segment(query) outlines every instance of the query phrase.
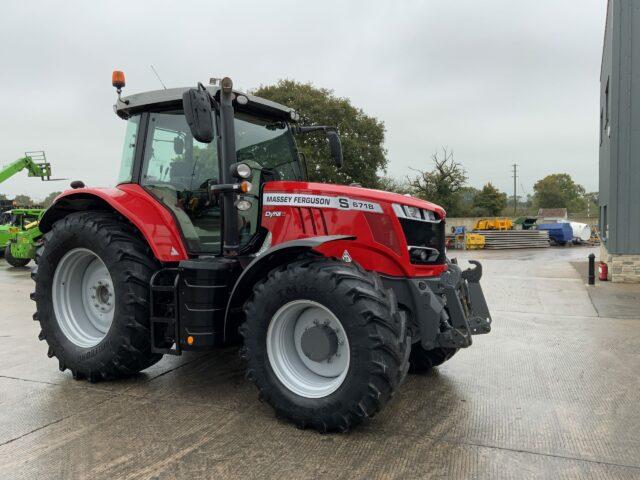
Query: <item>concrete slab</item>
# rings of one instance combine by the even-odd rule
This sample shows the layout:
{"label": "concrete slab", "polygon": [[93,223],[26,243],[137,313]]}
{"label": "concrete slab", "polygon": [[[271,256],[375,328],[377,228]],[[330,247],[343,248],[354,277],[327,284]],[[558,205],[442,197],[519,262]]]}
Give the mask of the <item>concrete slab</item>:
{"label": "concrete slab", "polygon": [[[111,397],[110,393],[89,390],[84,388],[52,386],[44,383],[27,381],[4,377],[0,377],[0,445],[7,445],[19,438],[59,422],[64,419],[103,403]],[[6,476],[1,478],[11,478]]]}
{"label": "concrete slab", "polygon": [[253,385],[244,378],[245,368],[239,357],[237,348],[230,348],[208,354],[190,354],[195,359],[183,368],[171,371],[147,382],[140,382],[126,390],[127,394],[135,396],[178,403],[187,402],[237,411],[241,411],[258,404],[257,391]]}
{"label": "concrete slab", "polygon": [[10,269],[0,260],[0,296],[6,314],[0,320],[0,478],[322,478],[640,478],[640,331],[637,327],[640,314],[625,315],[607,299],[614,295],[629,314],[635,297],[614,289],[595,298],[570,262],[583,261],[590,251],[584,247],[527,251],[457,252],[463,266],[468,258],[480,258],[485,268],[483,283],[494,317],[493,333],[475,338],[475,344],[429,375],[409,377],[392,402],[377,418],[349,435],[324,435],[299,430],[275,418],[270,408],[258,401],[255,388],[244,380],[244,367],[235,349],[166,358],[143,374],[123,381],[93,384],[73,381],[68,373],[60,374],[55,361],[47,359],[45,345],[37,340],[38,326],[30,319],[34,308],[27,296],[32,287],[27,271]]}
{"label": "concrete slab", "polygon": [[635,478],[639,471],[634,468],[490,447],[426,436],[363,429],[348,435],[323,436],[312,432],[296,430],[289,425],[269,418],[253,417],[214,408],[205,409],[186,403],[179,404],[159,403],[146,399],[121,397],[64,420],[0,448],[0,458],[8,452],[0,467],[0,477],[22,479],[90,478],[95,479],[129,478],[133,479],[214,478],[548,478],[576,478],[590,476],[601,478]]}
{"label": "concrete slab", "polygon": [[[600,316],[622,318],[638,318],[639,314],[640,298],[640,284],[627,284],[613,283],[609,281],[598,281],[597,263],[595,273],[596,276],[595,285],[587,287],[587,291],[595,308]],[[572,262],[572,265],[579,275],[587,284],[588,274],[588,261]]]}
{"label": "concrete slab", "polygon": [[[524,450],[585,460],[640,466],[640,406],[638,402],[640,358],[636,353],[640,335],[632,321],[621,324],[597,318],[570,317],[562,318],[561,328],[557,328],[558,317],[549,315],[532,317],[525,314],[501,314],[495,316],[493,338],[485,337],[476,341],[474,347],[463,351],[432,374],[422,377],[411,376],[398,394],[397,403],[383,412],[369,428],[390,431],[513,450]],[[611,349],[610,339],[622,337],[631,331],[626,347]],[[527,330],[525,335],[517,334]]]}

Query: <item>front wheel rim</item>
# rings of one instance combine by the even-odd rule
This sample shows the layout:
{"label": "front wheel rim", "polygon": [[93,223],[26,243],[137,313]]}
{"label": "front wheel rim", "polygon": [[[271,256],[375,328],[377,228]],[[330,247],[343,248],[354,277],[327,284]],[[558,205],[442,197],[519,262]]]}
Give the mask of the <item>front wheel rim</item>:
{"label": "front wheel rim", "polygon": [[[336,391],[343,383],[348,373],[350,362],[350,347],[346,332],[341,322],[328,308],[319,303],[309,300],[295,300],[284,305],[272,316],[267,333],[267,354],[271,368],[282,384],[293,393],[306,398],[320,398],[325,397]],[[335,344],[322,361],[310,354],[306,349],[304,337],[308,331],[315,328],[328,333]]]}
{"label": "front wheel rim", "polygon": [[83,248],[76,248],[66,253],[60,260],[56,268],[53,279],[52,292],[53,307],[58,325],[66,338],[79,347],[88,348],[94,347],[104,339],[113,321],[115,306],[115,293],[111,276],[106,266],[99,256],[90,250]]}

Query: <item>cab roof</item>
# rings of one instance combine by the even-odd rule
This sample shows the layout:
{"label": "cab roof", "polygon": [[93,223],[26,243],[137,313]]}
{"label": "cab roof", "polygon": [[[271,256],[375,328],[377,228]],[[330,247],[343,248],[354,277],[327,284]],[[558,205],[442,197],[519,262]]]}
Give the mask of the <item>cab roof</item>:
{"label": "cab roof", "polygon": [[[118,116],[125,119],[137,112],[158,108],[165,108],[177,103],[181,104],[183,93],[193,87],[179,87],[175,88],[149,91],[130,95],[117,100],[117,102],[114,106],[114,110]],[[237,91],[233,91],[237,95],[242,95],[248,98],[248,103],[245,105],[236,105],[237,110],[244,110],[287,121],[293,121],[292,114],[295,110],[275,102],[252,95]],[[207,86],[206,88],[212,96],[216,97],[219,91],[219,86]]]}

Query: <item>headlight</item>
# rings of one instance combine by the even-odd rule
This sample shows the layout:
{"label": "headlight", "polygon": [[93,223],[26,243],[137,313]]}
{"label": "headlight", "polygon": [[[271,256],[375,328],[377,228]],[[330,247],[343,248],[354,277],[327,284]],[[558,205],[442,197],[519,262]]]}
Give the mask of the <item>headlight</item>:
{"label": "headlight", "polygon": [[440,253],[437,249],[428,247],[414,246],[410,246],[408,247],[411,263],[423,264],[428,263],[435,260],[439,257]]}
{"label": "headlight", "polygon": [[436,216],[435,212],[429,210],[423,209],[417,207],[405,205],[393,204],[393,209],[397,216],[397,217],[402,218],[432,223],[440,223],[441,220]]}
{"label": "headlight", "polygon": [[251,169],[248,164],[243,163],[239,163],[236,167],[236,171],[238,176],[241,178],[246,179],[250,177],[251,175]]}
{"label": "headlight", "polygon": [[421,220],[422,218],[421,213],[419,208],[415,207],[407,206],[403,206],[403,209],[407,217],[416,219]]}
{"label": "headlight", "polygon": [[250,201],[246,200],[242,199],[244,200],[238,200],[236,203],[236,208],[241,211],[245,211],[250,209],[252,205]]}
{"label": "headlight", "polygon": [[429,210],[423,210],[424,219],[427,221],[435,222],[438,221],[434,212]]}

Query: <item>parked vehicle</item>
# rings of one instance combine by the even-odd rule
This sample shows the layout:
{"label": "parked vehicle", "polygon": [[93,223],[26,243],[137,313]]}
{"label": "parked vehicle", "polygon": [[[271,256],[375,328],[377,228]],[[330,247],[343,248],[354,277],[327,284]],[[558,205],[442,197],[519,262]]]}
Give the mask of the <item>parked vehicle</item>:
{"label": "parked vehicle", "polygon": [[550,240],[555,244],[563,246],[572,241],[573,237],[573,231],[570,224],[566,222],[560,223],[553,223],[537,224],[537,230],[548,231]]}
{"label": "parked vehicle", "polygon": [[[0,221],[0,253],[11,266],[18,267],[26,266],[35,256],[36,245],[42,236],[38,226],[39,218],[44,214],[44,209],[34,208],[12,208],[10,212],[3,211]],[[51,165],[47,160],[44,151],[26,152],[24,157],[14,161],[0,169],[0,184],[22,171],[27,171],[29,177],[39,177],[43,181],[52,181],[51,174]]]}
{"label": "parked vehicle", "polygon": [[37,251],[34,299],[49,357],[58,357],[60,370],[70,369],[75,378],[93,381],[137,373],[159,361],[163,355],[240,343],[248,378],[277,413],[300,426],[325,431],[345,431],[380,411],[399,387],[409,369],[421,373],[450,359],[459,349],[472,345],[472,335],[490,332],[491,318],[480,285],[481,265],[463,271],[445,255],[445,212],[440,206],[410,197],[357,187],[307,182],[304,160],[298,152],[294,135],[325,134],[331,155],[338,169],[344,161],[336,127],[298,124],[298,113],[286,106],[233,90],[229,77],[218,86],[153,91],[120,98],[125,76],[115,71],[112,84],[118,89],[117,114],[128,122],[119,185],[113,188],[80,187],[63,193],[45,213],[40,223],[45,242]]}
{"label": "parked vehicle", "polygon": [[27,265],[35,255],[36,244],[42,235],[38,227],[38,223],[45,210],[36,208],[30,209],[25,209],[17,208],[10,211],[7,217],[7,223],[0,225],[0,242],[3,247],[2,252],[6,261],[12,266],[17,267],[22,267]]}

